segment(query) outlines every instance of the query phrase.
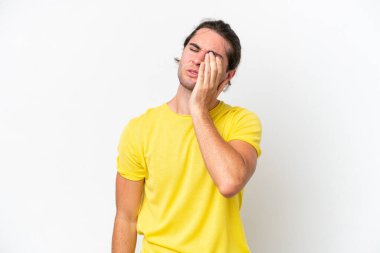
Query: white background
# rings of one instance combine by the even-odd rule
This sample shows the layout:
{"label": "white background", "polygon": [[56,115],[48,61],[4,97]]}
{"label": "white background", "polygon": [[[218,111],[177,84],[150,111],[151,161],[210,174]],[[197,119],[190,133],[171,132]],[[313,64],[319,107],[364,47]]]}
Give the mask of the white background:
{"label": "white background", "polygon": [[242,212],[249,245],[254,253],[380,253],[380,164],[379,159],[380,99],[380,1],[347,0],[231,1],[96,1],[82,0],[52,1],[0,0],[0,253],[31,252],[110,252],[114,213],[114,188],[116,148],[123,126],[133,117],[142,113],[148,108],[166,102],[174,96],[178,83],[173,58],[181,54],[183,40],[204,17],[220,18],[230,23],[240,37],[243,48],[241,65],[229,91],[220,97],[227,103],[245,107],[258,113],[263,125],[262,154],[255,174],[246,189]]}

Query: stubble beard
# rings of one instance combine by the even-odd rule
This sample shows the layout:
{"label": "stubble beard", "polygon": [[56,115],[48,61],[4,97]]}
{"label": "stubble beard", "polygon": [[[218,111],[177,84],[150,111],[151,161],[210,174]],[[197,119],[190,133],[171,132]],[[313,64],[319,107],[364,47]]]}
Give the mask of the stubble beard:
{"label": "stubble beard", "polygon": [[178,74],[178,78],[181,86],[185,88],[185,89],[190,91],[192,92],[195,86],[196,82],[192,80],[188,76],[187,78],[184,76],[186,75],[181,73],[180,69],[179,67]]}

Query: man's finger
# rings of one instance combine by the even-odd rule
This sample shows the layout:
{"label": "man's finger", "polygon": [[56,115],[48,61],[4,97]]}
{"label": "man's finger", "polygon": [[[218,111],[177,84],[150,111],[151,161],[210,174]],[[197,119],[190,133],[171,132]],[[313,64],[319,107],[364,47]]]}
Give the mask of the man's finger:
{"label": "man's finger", "polygon": [[220,57],[216,57],[217,74],[216,81],[217,85],[219,85],[222,79],[223,72],[223,68],[222,61]]}
{"label": "man's finger", "polygon": [[204,75],[203,83],[201,84],[206,85],[208,86],[210,82],[210,61],[208,52],[205,56],[205,60]]}
{"label": "man's finger", "polygon": [[217,79],[218,70],[216,61],[215,56],[212,52],[209,53],[210,67],[210,87],[217,89],[219,83],[216,83]]}
{"label": "man's finger", "polygon": [[197,85],[202,85],[202,84],[204,80],[204,75],[205,63],[203,62],[202,61],[198,70]]}

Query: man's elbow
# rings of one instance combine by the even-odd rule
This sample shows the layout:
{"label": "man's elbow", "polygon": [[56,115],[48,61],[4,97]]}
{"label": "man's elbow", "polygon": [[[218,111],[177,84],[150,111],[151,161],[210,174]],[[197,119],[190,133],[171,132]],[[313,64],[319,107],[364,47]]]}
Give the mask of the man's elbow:
{"label": "man's elbow", "polygon": [[238,180],[227,180],[221,184],[220,185],[218,188],[218,189],[221,194],[222,195],[227,198],[230,198],[234,196],[242,190],[245,184],[242,181]]}
{"label": "man's elbow", "polygon": [[254,172],[254,168],[251,170],[245,170],[249,173],[245,173],[242,175],[237,176],[234,178],[232,177],[226,178],[221,182],[218,185],[218,189],[219,191],[224,197],[229,198],[233,197],[241,191],[252,176]]}

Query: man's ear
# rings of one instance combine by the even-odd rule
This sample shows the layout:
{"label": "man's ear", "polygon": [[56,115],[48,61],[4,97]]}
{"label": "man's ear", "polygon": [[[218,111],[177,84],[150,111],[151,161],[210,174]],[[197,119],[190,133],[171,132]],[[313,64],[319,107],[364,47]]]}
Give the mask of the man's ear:
{"label": "man's ear", "polygon": [[236,73],[236,69],[232,70],[231,70],[226,73],[227,75],[225,79],[219,84],[218,89],[217,87],[218,93],[216,94],[221,94],[219,93],[225,89],[225,87],[229,86],[230,82],[230,81],[234,76]]}
{"label": "man's ear", "polygon": [[236,69],[232,70],[231,70],[226,73],[226,77],[220,84],[217,89],[217,97],[218,97],[220,93],[224,90],[230,85],[230,81],[234,76],[236,73]]}
{"label": "man's ear", "polygon": [[231,80],[234,76],[236,72],[236,69],[234,69],[229,71],[228,70],[226,78],[218,85],[218,90],[220,87],[222,91],[226,85],[228,85]]}
{"label": "man's ear", "polygon": [[231,70],[226,73],[226,77],[222,82],[221,84],[224,86],[229,84],[231,79],[233,78],[236,73],[236,69],[232,69],[234,70]]}
{"label": "man's ear", "polygon": [[236,69],[232,69],[234,70],[231,70],[227,72],[227,76],[228,82],[234,77],[236,73]]}

